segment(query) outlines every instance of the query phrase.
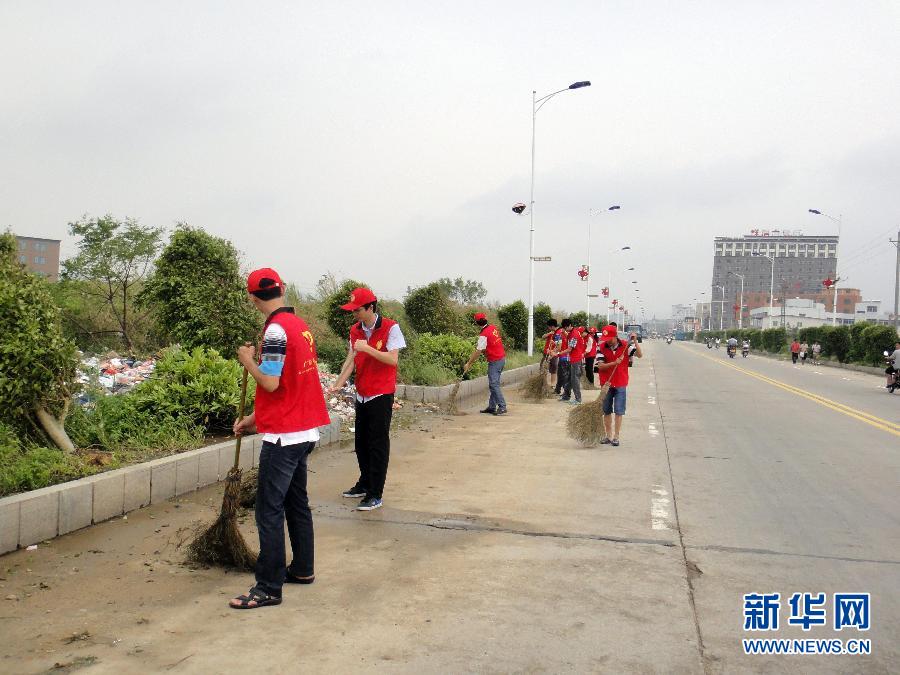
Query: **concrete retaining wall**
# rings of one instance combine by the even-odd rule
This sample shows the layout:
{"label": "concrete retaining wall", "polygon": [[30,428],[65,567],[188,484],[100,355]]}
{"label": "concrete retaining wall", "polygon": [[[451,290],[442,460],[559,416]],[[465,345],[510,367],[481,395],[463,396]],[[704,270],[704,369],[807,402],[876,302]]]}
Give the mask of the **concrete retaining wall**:
{"label": "concrete retaining wall", "polygon": [[[122,515],[134,510],[191,492],[224,479],[234,460],[234,440],[99,474],[89,477],[0,499],[0,554],[33,544]],[[398,385],[396,397],[415,402],[440,404],[448,401],[453,385],[434,387]],[[247,437],[243,440],[240,465],[245,471],[258,465],[261,444],[261,435]],[[487,377],[462,382],[457,401],[488,392]],[[336,417],[329,425],[320,427],[320,447],[340,441],[341,421]],[[516,385],[539,369],[535,364],[502,373],[502,385]]]}
{"label": "concrete retaining wall", "polygon": [[[43,541],[129,512],[133,510],[191,492],[224,479],[234,460],[234,440],[134,465],[69,482],[0,499],[0,554]],[[257,465],[261,446],[261,435],[246,437],[242,442],[240,465],[246,470]],[[320,446],[336,442],[340,436],[340,420],[336,418],[329,425],[320,427]]]}

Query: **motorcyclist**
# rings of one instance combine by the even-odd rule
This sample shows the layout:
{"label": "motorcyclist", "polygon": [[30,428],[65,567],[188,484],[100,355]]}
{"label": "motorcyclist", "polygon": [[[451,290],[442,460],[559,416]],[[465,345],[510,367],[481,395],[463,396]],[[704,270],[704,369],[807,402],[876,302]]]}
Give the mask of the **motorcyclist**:
{"label": "motorcyclist", "polygon": [[890,389],[892,391],[898,386],[893,375],[898,372],[898,366],[900,366],[900,341],[895,342],[895,349],[893,353],[886,356],[886,361],[888,362],[888,366],[885,371],[887,378],[886,388]]}
{"label": "motorcyclist", "polygon": [[717,337],[716,339],[715,337],[715,345],[716,349],[719,349],[720,347],[721,342],[721,338]]}
{"label": "motorcyclist", "polygon": [[744,339],[742,343],[742,351],[744,354],[749,353],[750,347],[750,342],[748,339]]}

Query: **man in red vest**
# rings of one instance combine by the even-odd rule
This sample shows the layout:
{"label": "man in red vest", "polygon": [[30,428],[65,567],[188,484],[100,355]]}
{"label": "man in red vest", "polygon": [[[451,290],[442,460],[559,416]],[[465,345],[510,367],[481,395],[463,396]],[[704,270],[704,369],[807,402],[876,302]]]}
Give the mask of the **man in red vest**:
{"label": "man in red vest", "polygon": [[501,376],[505,363],[505,351],[498,329],[494,326],[489,324],[484,313],[476,313],[473,317],[473,322],[481,328],[476,346],[463,370],[467,372],[483,352],[488,362],[488,379],[490,395],[487,408],[479,412],[496,415],[503,415],[507,413],[507,405],[501,389]]}
{"label": "man in red vest", "polygon": [[[277,272],[269,268],[254,270],[249,276],[247,289],[252,303],[266,318],[261,351],[258,362],[253,345],[238,347],[238,360],[257,383],[254,413],[234,423],[233,432],[238,435],[258,430],[263,436],[259,462],[256,514],[260,551],[255,571],[256,584],[248,593],[231,600],[230,605],[238,609],[250,609],[281,603],[283,583],[310,584],[314,579],[314,541],[313,522],[307,494],[307,456],[319,439],[318,427],[328,424],[329,419],[319,378],[315,342],[304,320],[294,314],[294,309],[283,304],[284,285]],[[286,567],[285,520],[286,521],[294,560]]]}
{"label": "man in red vest", "polygon": [[337,381],[330,391],[335,392],[341,389],[354,371],[356,392],[355,411],[355,447],[360,475],[355,485],[341,494],[346,498],[361,498],[356,510],[369,511],[383,506],[383,495],[390,454],[390,430],[400,350],[407,347],[399,323],[377,314],[377,298],[370,289],[361,287],[351,291],[349,302],[340,308],[351,312],[356,320],[350,330],[349,351]]}
{"label": "man in red vest", "polygon": [[[603,402],[604,423],[607,437],[602,443],[610,443],[614,446],[620,446],[619,438],[622,422],[626,408],[626,390],[629,380],[629,353],[632,348],[636,357],[642,358],[641,346],[637,341],[636,334],[632,334],[628,342],[619,339],[616,325],[608,325],[602,331],[600,337],[599,352],[605,361],[597,367],[601,374],[601,382],[609,381],[610,388]],[[615,414],[614,429],[613,433],[613,414]]]}
{"label": "man in red vest", "polygon": [[580,378],[583,372],[586,347],[585,340],[581,328],[574,326],[568,336],[569,377],[564,386],[560,401],[569,402],[573,393],[575,398],[572,404],[578,404],[582,403]]}

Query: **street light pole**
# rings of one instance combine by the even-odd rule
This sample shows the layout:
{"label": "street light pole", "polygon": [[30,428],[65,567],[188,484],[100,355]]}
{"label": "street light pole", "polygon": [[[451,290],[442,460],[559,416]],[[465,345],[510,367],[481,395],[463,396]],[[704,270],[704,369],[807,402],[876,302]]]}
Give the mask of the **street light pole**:
{"label": "street light pole", "polygon": [[894,244],[897,249],[895,281],[894,321],[895,332],[900,332],[900,314],[898,314],[898,310],[900,310],[900,230],[898,230],[897,241],[889,240]]}
{"label": "street light pole", "polygon": [[535,90],[533,90],[532,121],[531,173],[530,201],[529,206],[530,212],[529,216],[530,222],[529,265],[529,298],[528,321],[528,343],[527,352],[529,356],[533,356],[534,342],[534,233],[534,198],[535,164],[536,116],[541,107],[552,97],[565,91],[577,89],[591,85],[590,81],[578,81],[565,88],[537,99]]}
{"label": "street light pole", "polygon": [[613,205],[604,210],[596,209],[590,209],[589,214],[588,226],[587,253],[587,270],[588,274],[586,278],[586,311],[588,323],[590,323],[590,302],[591,298],[590,289],[591,267],[591,224],[590,217],[596,215],[621,209],[620,205]]}
{"label": "street light pole", "polygon": [[741,280],[741,288],[739,302],[739,330],[742,330],[743,304],[744,280],[745,279],[744,275],[739,274],[732,272],[729,273]]}
{"label": "street light pole", "polygon": [[833,287],[834,289],[832,326],[836,326],[837,314],[837,307],[838,289],[837,282],[841,279],[837,273],[838,257],[842,225],[842,213],[836,218],[816,209],[808,209],[808,212],[817,215],[823,216],[838,224],[838,239],[835,252],[835,278]]}
{"label": "street light pole", "polygon": [[725,286],[717,284],[713,286],[720,289],[722,293],[722,297],[720,311],[720,331],[724,330],[723,329],[724,301],[725,301]]}

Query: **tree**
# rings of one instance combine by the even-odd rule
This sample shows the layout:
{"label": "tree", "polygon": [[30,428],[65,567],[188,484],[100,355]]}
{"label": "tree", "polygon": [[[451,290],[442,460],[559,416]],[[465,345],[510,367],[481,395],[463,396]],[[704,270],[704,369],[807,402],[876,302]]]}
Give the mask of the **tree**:
{"label": "tree", "polygon": [[409,290],[408,294],[404,301],[404,308],[408,319],[414,330],[419,333],[446,334],[464,335],[465,329],[463,318],[455,309],[450,299],[440,284],[435,282],[425,286]]}
{"label": "tree", "polygon": [[481,282],[473,280],[465,280],[458,276],[456,279],[442,278],[436,282],[447,296],[452,299],[463,304],[481,304],[488,293]]}
{"label": "tree", "polygon": [[199,347],[212,348],[230,358],[240,344],[257,339],[260,328],[259,316],[248,299],[245,280],[240,270],[238,252],[229,241],[209,234],[201,229],[180,222],[156,263],[155,271],[137,298],[141,306],[154,308],[160,324],[173,340],[189,350]]}
{"label": "tree", "polygon": [[70,234],[78,238],[78,254],[63,262],[63,278],[96,281],[89,291],[108,304],[115,318],[127,349],[133,351],[133,342],[131,332],[137,318],[129,315],[129,310],[133,304],[136,288],[147,276],[161,245],[162,228],[144,227],[133,219],[117,220],[110,215],[99,218],[89,219],[85,216],[82,220],[69,224]]}
{"label": "tree", "polygon": [[16,239],[8,232],[0,236],[0,314],[3,318],[3,332],[0,344],[0,405],[11,424],[24,433],[43,432],[60,449],[73,453],[75,447],[63,427],[73,395],[77,389],[77,361],[75,345],[63,336],[59,311],[52,300],[47,280],[28,271],[15,260]]}
{"label": "tree", "polygon": [[517,300],[498,309],[498,316],[503,329],[512,342],[511,348],[523,349],[527,347],[528,319],[528,314],[527,309],[521,300]]}
{"label": "tree", "polygon": [[573,326],[583,326],[588,327],[588,318],[587,313],[583,311],[580,311],[573,314],[569,317],[572,322]]}
{"label": "tree", "polygon": [[553,316],[551,307],[545,303],[539,303],[534,306],[533,315],[534,336],[540,336],[547,332],[547,321]]}

